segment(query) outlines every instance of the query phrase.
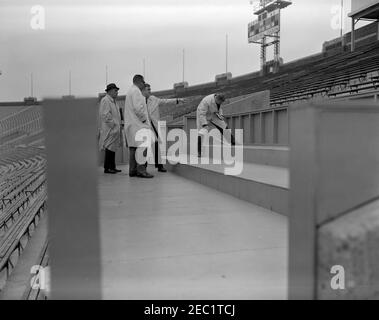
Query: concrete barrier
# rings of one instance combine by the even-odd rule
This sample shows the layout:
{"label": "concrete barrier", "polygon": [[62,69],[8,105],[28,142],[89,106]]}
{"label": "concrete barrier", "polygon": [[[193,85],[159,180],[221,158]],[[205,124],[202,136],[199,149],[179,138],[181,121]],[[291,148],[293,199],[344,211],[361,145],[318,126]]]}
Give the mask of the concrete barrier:
{"label": "concrete barrier", "polygon": [[290,120],[290,194],[289,253],[289,299],[362,298],[378,298],[378,274],[377,269],[379,258],[377,249],[379,245],[378,229],[379,223],[378,205],[379,193],[379,180],[377,174],[379,170],[379,104],[362,101],[300,103],[291,107]]}

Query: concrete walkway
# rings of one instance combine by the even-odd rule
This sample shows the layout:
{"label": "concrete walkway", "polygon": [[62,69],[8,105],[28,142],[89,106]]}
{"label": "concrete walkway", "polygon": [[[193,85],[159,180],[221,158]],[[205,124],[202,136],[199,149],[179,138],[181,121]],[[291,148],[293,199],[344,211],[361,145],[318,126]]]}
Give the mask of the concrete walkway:
{"label": "concrete walkway", "polygon": [[287,220],[284,216],[274,213],[228,195],[169,173],[159,173],[149,167],[149,171],[155,174],[155,178],[151,179],[130,178],[127,174],[127,167],[120,167],[124,172],[116,175],[106,175],[99,169],[103,282],[103,299],[287,299]]}

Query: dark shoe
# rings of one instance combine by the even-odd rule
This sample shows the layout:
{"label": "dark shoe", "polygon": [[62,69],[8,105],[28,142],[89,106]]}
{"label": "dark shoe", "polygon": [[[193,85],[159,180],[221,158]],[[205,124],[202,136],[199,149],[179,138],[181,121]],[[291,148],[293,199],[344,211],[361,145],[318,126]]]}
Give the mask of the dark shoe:
{"label": "dark shoe", "polygon": [[142,172],[144,173],[137,173],[136,176],[140,178],[153,178],[154,176],[146,172]]}
{"label": "dark shoe", "polygon": [[158,172],[167,172],[167,170],[162,166],[158,166]]}
{"label": "dark shoe", "polygon": [[114,171],[118,173],[123,171],[118,169],[113,169]]}
{"label": "dark shoe", "polygon": [[112,169],[106,169],[105,168],[104,173],[109,174],[116,174],[116,171]]}
{"label": "dark shoe", "polygon": [[137,172],[130,172],[129,175],[131,177],[136,177],[137,176]]}

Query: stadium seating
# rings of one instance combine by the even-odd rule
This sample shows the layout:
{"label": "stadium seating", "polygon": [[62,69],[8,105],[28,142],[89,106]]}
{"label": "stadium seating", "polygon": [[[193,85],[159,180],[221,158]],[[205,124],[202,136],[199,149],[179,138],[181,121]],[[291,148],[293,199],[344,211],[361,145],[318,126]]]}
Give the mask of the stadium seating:
{"label": "stadium seating", "polygon": [[4,118],[0,119],[0,146],[13,145],[43,145],[43,136],[42,113],[42,108],[38,105],[33,105],[19,111]]}
{"label": "stadium seating", "polygon": [[176,106],[175,109],[162,108],[162,115],[172,114],[174,119],[171,124],[180,124],[179,118],[194,111],[203,96],[217,92],[225,92],[229,98],[244,96],[259,91],[270,90],[270,103],[273,108],[287,106],[290,102],[320,97],[327,97],[332,98],[350,96],[363,92],[377,89],[379,82],[379,41],[360,47],[354,52],[341,51],[332,55],[324,53],[283,65],[278,73],[259,77],[256,73],[248,77],[239,77],[231,80],[228,84],[220,86],[212,85],[196,86],[190,87],[179,93],[171,91],[156,92],[156,96],[169,97],[186,97],[189,101],[183,106]]}
{"label": "stadium seating", "polygon": [[7,116],[0,121],[0,292],[4,286],[6,281],[11,273],[38,223],[45,208],[45,204],[47,199],[45,183],[45,169],[46,163],[44,151],[44,135],[42,125],[42,113],[39,106],[29,106]]}

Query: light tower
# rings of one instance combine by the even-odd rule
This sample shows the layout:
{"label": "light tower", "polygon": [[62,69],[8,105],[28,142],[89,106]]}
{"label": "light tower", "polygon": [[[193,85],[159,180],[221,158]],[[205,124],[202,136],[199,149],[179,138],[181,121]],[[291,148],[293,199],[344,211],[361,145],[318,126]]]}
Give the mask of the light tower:
{"label": "light tower", "polygon": [[225,73],[219,74],[218,73],[215,77],[215,80],[216,84],[221,85],[227,84],[232,78],[232,73],[228,71],[228,63],[229,53],[228,42],[229,38],[227,33],[225,36]]}
{"label": "light tower", "polygon": [[145,79],[146,77],[146,60],[147,59],[143,58],[142,65],[143,73],[142,74]]}
{"label": "light tower", "polygon": [[182,54],[182,82],[174,83],[174,87],[173,85],[174,90],[177,94],[179,92],[186,91],[184,90],[188,87],[188,83],[189,82],[185,81],[185,50],[183,47]]}
{"label": "light tower", "polygon": [[[266,66],[272,66],[272,72],[276,72],[281,64],[280,51],[280,18],[281,10],[292,4],[292,1],[276,0],[260,0],[259,4],[255,8],[254,14],[258,16],[258,19],[248,24],[248,42],[262,45],[261,46],[261,52],[260,56],[261,64],[261,72],[265,73]],[[274,60],[267,64],[267,47],[272,45],[274,46]]]}
{"label": "light tower", "polygon": [[34,97],[34,82],[33,71],[30,75],[30,93],[31,93],[29,97],[25,97],[24,100],[25,105],[34,105],[38,98]]}
{"label": "light tower", "polygon": [[105,83],[105,88],[108,84],[108,65],[106,65],[105,68],[105,80],[106,78]]}
{"label": "light tower", "polygon": [[71,100],[75,98],[75,97],[76,96],[72,95],[71,90],[71,70],[69,70],[68,85],[68,95],[64,95],[63,94],[62,99],[67,100]]}

